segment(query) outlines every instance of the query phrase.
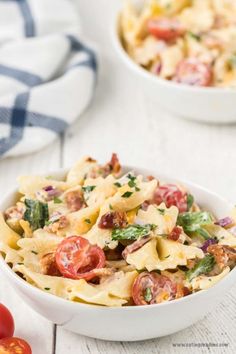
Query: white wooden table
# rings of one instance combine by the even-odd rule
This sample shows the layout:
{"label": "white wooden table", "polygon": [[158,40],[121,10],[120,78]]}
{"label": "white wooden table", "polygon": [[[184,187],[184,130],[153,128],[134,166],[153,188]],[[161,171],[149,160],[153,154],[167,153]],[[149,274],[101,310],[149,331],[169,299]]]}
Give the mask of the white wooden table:
{"label": "white wooden table", "polygon": [[[117,0],[92,0],[88,2],[78,0],[85,30],[90,38],[95,41],[101,50],[101,65],[96,96],[90,108],[66,133],[52,145],[39,153],[25,157],[0,161],[0,195],[14,184],[17,175],[25,173],[39,173],[70,165],[79,157],[88,154],[102,161],[107,160],[111,152],[117,152],[122,162],[126,164],[139,165],[145,167],[154,166],[161,172],[192,180],[218,193],[232,201],[236,201],[236,185],[235,181],[236,171],[236,126],[210,126],[177,119],[168,115],[148,100],[141,87],[136,84],[135,77],[120,63],[113,50],[110,39],[111,16],[117,5]],[[35,313],[15,295],[13,289],[0,278],[0,301],[4,302],[13,312],[16,323],[16,335],[24,338],[31,344],[34,354],[90,354],[105,353],[109,354],[178,353],[236,353],[236,327],[235,323],[236,285],[225,297],[224,301],[211,313],[198,324],[171,336],[139,343],[119,343],[100,341],[73,334],[54,325]],[[174,347],[175,344],[185,345],[190,343],[197,344],[211,343],[215,345],[228,344],[228,347],[213,347],[209,349],[202,347]]]}

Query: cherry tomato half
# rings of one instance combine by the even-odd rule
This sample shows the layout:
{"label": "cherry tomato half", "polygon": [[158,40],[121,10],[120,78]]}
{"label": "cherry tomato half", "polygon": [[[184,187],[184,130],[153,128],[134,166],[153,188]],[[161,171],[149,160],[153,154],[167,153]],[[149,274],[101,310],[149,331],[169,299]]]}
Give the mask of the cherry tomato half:
{"label": "cherry tomato half", "polygon": [[102,249],[95,245],[90,244],[88,240],[80,236],[70,236],[63,240],[59,245],[56,251],[56,260],[57,266],[60,271],[64,277],[75,279],[81,279],[90,280],[96,276],[94,270],[99,268],[103,268],[105,264],[105,255]]}
{"label": "cherry tomato half", "polygon": [[179,211],[182,212],[186,212],[187,210],[187,194],[181,191],[176,185],[172,184],[168,184],[157,187],[159,188],[155,191],[154,198],[154,202],[158,205],[164,202],[167,207],[175,206],[178,207]]}
{"label": "cherry tomato half", "polygon": [[9,310],[2,304],[0,304],[0,339],[7,337],[12,337],[14,332],[14,321],[12,316]]}
{"label": "cherry tomato half", "polygon": [[10,338],[5,338],[0,340],[0,353],[3,354],[32,354],[32,351],[28,343],[24,340],[20,338],[12,337]]}
{"label": "cherry tomato half", "polygon": [[209,65],[206,64],[200,61],[199,59],[195,58],[189,58],[184,60],[179,64],[177,68],[176,73],[174,80],[177,82],[193,86],[199,86],[204,87],[209,86],[212,80],[212,72]]}
{"label": "cherry tomato half", "polygon": [[158,18],[149,20],[147,25],[149,33],[160,39],[167,41],[174,40],[181,36],[185,33],[185,29],[183,26],[177,19],[173,18],[172,19],[163,17],[164,18]]}
{"label": "cherry tomato half", "polygon": [[132,296],[134,301],[136,305],[146,305],[160,303],[164,301],[169,301],[175,299],[177,288],[176,284],[167,277],[154,272],[148,273],[150,272],[141,272],[135,280],[133,285],[132,292]]}

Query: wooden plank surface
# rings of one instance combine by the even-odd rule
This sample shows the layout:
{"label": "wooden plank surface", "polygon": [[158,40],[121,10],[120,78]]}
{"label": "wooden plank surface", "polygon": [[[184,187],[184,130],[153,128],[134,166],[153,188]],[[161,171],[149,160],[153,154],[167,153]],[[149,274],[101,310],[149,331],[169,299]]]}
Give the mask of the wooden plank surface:
{"label": "wooden plank surface", "polygon": [[[112,48],[110,37],[111,20],[117,4],[117,0],[91,0],[87,2],[78,0],[78,6],[86,33],[97,45],[100,49],[101,65],[96,95],[92,105],[87,111],[67,132],[62,138],[46,149],[36,154],[25,157],[0,161],[0,194],[4,192],[14,184],[16,176],[20,174],[41,172],[56,169],[60,166],[70,166],[78,157],[89,154],[102,161],[107,160],[111,152],[118,152],[122,163],[146,167],[155,167],[158,171],[194,181],[219,193],[233,202],[236,200],[236,185],[234,181],[236,173],[236,143],[235,138],[236,126],[217,126],[201,125],[172,117],[151,102],[142,86],[120,61]],[[174,335],[159,339],[135,343],[118,343],[101,341],[73,334],[59,327],[55,329],[52,324],[35,313],[16,296],[10,286],[1,278],[0,283],[0,300],[7,304],[13,312],[16,320],[16,334],[28,340],[32,344],[34,354],[98,354],[102,353],[113,354],[146,354],[203,353],[234,353],[236,349],[234,339],[236,335],[235,317],[236,285],[225,297],[224,301],[211,313],[199,323]],[[202,347],[180,347],[192,343],[199,346],[208,343],[216,345],[228,344],[228,347],[213,347],[209,349]]]}

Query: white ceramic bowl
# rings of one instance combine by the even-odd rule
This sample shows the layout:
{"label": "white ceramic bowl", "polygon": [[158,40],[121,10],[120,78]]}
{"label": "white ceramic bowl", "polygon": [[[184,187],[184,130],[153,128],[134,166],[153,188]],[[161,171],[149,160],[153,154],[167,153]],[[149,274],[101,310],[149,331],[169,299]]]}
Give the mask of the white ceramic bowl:
{"label": "white ceramic bowl", "polygon": [[[122,307],[117,308],[113,307],[104,307],[84,304],[68,301],[45,292],[29,284],[14,273],[0,255],[0,266],[1,274],[5,276],[19,295],[30,307],[49,320],[65,328],[77,333],[88,336],[101,339],[119,341],[132,341],[143,340],[168,335],[181,330],[193,324],[202,318],[208,312],[219,303],[229,289],[236,281],[236,269],[232,271],[222,280],[213,287],[206,291],[201,291],[192,295],[173,301],[155,305]],[[219,218],[225,216],[233,206],[220,197],[202,188],[187,182],[182,182],[160,175],[154,170],[147,170],[140,168],[127,167],[127,171],[133,170],[145,175],[154,175],[161,180],[168,182],[179,182],[186,186],[193,194],[200,205],[212,211]],[[15,189],[1,200],[0,209],[4,210],[15,202],[17,193]],[[62,179],[66,171],[62,171],[55,173],[49,173],[57,179]]]}
{"label": "white ceramic bowl", "polygon": [[134,62],[125,51],[120,40],[120,13],[117,14],[114,20],[112,31],[112,40],[117,53],[117,54],[132,72],[136,84],[141,86],[145,95],[149,97],[153,101],[167,110],[177,116],[202,122],[215,123],[213,124],[231,123],[236,122],[236,89],[230,88],[196,87],[177,83],[163,79],[149,72]]}

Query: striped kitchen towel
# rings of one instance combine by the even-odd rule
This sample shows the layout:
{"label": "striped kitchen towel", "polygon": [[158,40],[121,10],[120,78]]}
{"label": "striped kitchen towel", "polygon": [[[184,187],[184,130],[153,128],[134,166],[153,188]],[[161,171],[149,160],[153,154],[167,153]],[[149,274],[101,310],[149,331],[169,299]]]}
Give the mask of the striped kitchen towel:
{"label": "striped kitchen towel", "polygon": [[0,157],[13,156],[34,152],[44,147],[51,142],[71,124],[78,118],[88,105],[93,95],[96,80],[97,64],[96,54],[81,34],[79,15],[73,0],[0,0]]}

